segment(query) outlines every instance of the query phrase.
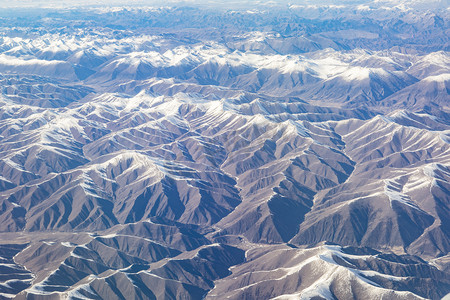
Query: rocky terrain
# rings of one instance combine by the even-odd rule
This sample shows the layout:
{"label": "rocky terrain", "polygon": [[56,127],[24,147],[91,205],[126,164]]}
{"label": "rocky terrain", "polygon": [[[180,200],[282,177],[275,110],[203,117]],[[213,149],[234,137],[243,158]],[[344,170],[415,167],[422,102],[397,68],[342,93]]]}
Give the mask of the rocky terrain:
{"label": "rocky terrain", "polygon": [[423,2],[349,2],[342,5],[279,4],[232,8],[192,5],[53,8],[5,8],[0,14],[0,299],[441,299],[450,293],[450,100],[449,9],[438,0],[425,7]]}

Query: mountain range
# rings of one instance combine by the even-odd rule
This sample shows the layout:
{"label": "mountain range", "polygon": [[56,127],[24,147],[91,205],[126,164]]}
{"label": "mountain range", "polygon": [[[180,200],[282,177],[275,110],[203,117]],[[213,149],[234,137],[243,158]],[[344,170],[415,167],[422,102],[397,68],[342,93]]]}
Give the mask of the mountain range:
{"label": "mountain range", "polygon": [[89,6],[56,8],[12,7],[0,11],[0,299],[447,299],[450,293],[450,103],[449,8],[442,8],[439,1],[425,8],[422,2],[348,1],[341,5],[299,4],[229,8],[177,3],[166,6]]}

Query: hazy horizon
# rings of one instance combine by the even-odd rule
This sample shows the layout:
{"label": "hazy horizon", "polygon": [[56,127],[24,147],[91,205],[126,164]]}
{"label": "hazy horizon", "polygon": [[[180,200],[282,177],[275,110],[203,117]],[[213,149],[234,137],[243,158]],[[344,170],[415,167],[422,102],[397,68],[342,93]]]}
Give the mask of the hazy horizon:
{"label": "hazy horizon", "polygon": [[338,6],[343,5],[359,5],[363,4],[375,7],[394,7],[400,5],[405,5],[409,7],[429,9],[434,8],[448,8],[449,4],[449,0],[415,0],[411,1],[401,0],[344,0],[340,1],[330,0],[322,0],[318,1],[306,0],[288,1],[290,0],[262,1],[258,0],[236,1],[224,3],[216,0],[159,0],[131,0],[127,1],[121,0],[71,0],[62,2],[58,1],[38,1],[26,0],[8,1],[0,0],[0,8],[60,8],[83,7],[91,7],[106,6],[110,7],[119,6],[189,6],[214,7],[234,9],[279,6],[304,5],[334,5]]}

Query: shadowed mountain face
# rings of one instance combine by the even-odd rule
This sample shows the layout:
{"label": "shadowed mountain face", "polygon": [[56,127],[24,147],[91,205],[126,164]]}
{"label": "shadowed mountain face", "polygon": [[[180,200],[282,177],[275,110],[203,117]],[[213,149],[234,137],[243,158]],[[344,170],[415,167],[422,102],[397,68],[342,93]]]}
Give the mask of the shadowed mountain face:
{"label": "shadowed mountain face", "polygon": [[419,3],[393,5],[378,1],[370,4],[320,5],[261,6],[259,10],[230,10],[193,7],[154,7],[51,9],[12,9],[0,13],[0,200],[0,298],[22,299],[386,299],[439,299],[450,293],[450,116],[448,35],[449,9],[422,10]]}

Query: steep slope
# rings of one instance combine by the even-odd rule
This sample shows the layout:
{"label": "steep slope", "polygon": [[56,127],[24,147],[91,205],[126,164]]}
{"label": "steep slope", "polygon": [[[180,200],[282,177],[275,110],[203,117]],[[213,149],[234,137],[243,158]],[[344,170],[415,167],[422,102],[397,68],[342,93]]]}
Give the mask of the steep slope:
{"label": "steep slope", "polygon": [[[433,289],[438,286],[448,289],[448,276],[424,264],[415,257],[407,256],[384,255],[369,248],[344,248],[334,245],[324,245],[307,249],[299,249],[280,246],[251,247],[246,253],[247,263],[241,266],[236,266],[232,268],[231,280],[219,280],[215,288],[208,294],[207,299],[220,299],[224,297],[231,299],[252,299],[264,294],[269,299],[329,299],[366,298],[413,299],[436,298],[444,296]],[[397,286],[394,290],[402,290],[402,286],[409,286],[411,278],[409,272],[415,273],[414,269],[420,269],[424,277],[416,280],[416,287],[412,292],[400,291],[393,291],[393,285]]]}
{"label": "steep slope", "polygon": [[[423,130],[400,126],[377,116],[367,123],[358,125],[359,121],[343,121],[336,124],[336,132],[343,135],[343,140],[346,144],[345,152],[355,163],[355,169],[347,181],[340,186],[328,190],[317,197],[313,211],[307,216],[298,234],[291,242],[307,244],[323,241],[330,241],[345,245],[362,245],[380,249],[387,247],[401,251],[409,249],[410,253],[437,255],[446,253],[449,242],[445,223],[448,218],[445,210],[440,210],[442,201],[447,201],[448,188],[447,183],[447,168],[449,160],[449,144],[441,138],[440,133],[431,133]],[[425,244],[420,241],[430,234],[434,236],[434,243]],[[438,149],[439,154],[433,154],[432,149]]]}
{"label": "steep slope", "polygon": [[447,113],[449,112],[450,94],[450,73],[446,73],[427,77],[416,83],[395,93],[382,101],[381,105],[390,109],[397,108],[407,109],[411,111],[436,111],[441,110]]}

